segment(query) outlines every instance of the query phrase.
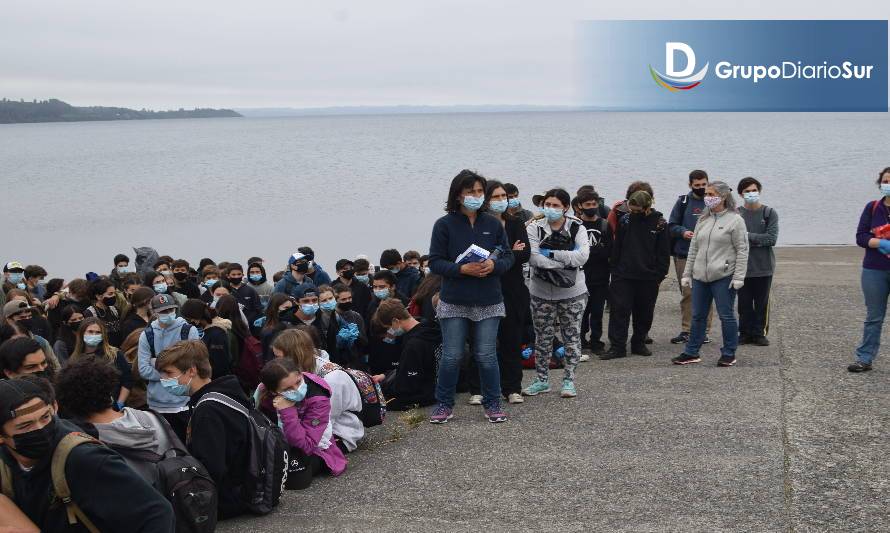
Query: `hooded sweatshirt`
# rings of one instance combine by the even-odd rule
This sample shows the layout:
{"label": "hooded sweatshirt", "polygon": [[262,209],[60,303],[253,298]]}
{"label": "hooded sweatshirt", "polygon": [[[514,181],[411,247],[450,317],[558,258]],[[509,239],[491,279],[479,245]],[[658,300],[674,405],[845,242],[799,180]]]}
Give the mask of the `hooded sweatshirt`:
{"label": "hooded sweatshirt", "polygon": [[248,271],[255,267],[260,269],[262,277],[258,282],[251,281],[248,276],[244,276],[246,281],[251,287],[253,287],[262,302],[267,302],[273,292],[274,286],[267,278],[266,268],[260,263],[251,263],[248,267]]}
{"label": "hooded sweatshirt", "polygon": [[402,336],[403,349],[394,377],[386,380],[387,390],[383,392],[388,400],[387,409],[398,410],[410,409],[413,405],[426,406],[434,404],[438,362],[441,353],[442,337],[441,330],[437,322],[423,320]]}
{"label": "hooded sweatshirt", "polygon": [[563,227],[559,230],[571,234],[570,227],[577,224],[578,228],[574,241],[575,245],[575,250],[553,250],[550,257],[546,257],[540,254],[541,233],[543,232],[545,240],[555,232],[546,219],[535,220],[526,227],[530,246],[530,265],[535,269],[551,270],[562,269],[570,276],[574,276],[575,282],[572,287],[562,288],[539,278],[533,275],[529,287],[530,295],[545,300],[552,301],[565,300],[577,297],[587,293],[585,274],[583,268],[589,258],[590,251],[587,232],[580,220],[567,214]]}
{"label": "hooded sweatshirt", "polygon": [[610,261],[613,279],[660,281],[668,275],[670,261],[670,247],[667,223],[660,212],[653,210],[647,215],[626,213],[620,217],[615,240],[613,244]]}
{"label": "hooded sweatshirt", "polygon": [[122,411],[122,416],[110,423],[94,424],[99,440],[108,445],[138,450],[145,450],[162,456],[171,446],[171,442],[161,422],[150,412],[137,410],[125,407]]}
{"label": "hooded sweatshirt", "polygon": [[325,360],[320,357],[316,357],[315,374],[322,377],[329,386],[331,395],[330,400],[331,407],[330,418],[332,426],[333,435],[340,438],[348,451],[354,451],[365,433],[364,426],[356,414],[362,410],[362,401],[358,388],[353,380],[340,366]]}
{"label": "hooded sweatshirt", "polygon": [[732,281],[744,282],[746,276],[749,247],[745,220],[735,211],[725,210],[718,213],[705,212],[697,223],[691,243],[683,277],[690,278],[707,283],[720,280],[728,276],[732,276]]}
{"label": "hooded sweatshirt", "polygon": [[302,282],[298,282],[289,270],[274,286],[273,293],[282,293],[297,298],[303,291],[299,288],[303,285],[308,284],[311,288],[316,285],[308,275],[304,276]]}
{"label": "hooded sweatshirt", "polygon": [[231,346],[228,333],[231,328],[231,321],[218,317],[214,317],[211,324],[200,333],[201,339],[207,347],[212,371],[212,380],[232,373],[232,355],[230,350]]}
{"label": "hooded sweatshirt", "polygon": [[182,340],[180,329],[184,326],[189,328],[188,339],[193,340],[200,338],[197,328],[192,327],[181,317],[177,317],[173,324],[163,329],[155,319],[149,326],[154,332],[155,357],[152,357],[151,349],[144,331],[139,337],[138,352],[138,367],[140,375],[147,383],[147,394],[148,404],[151,409],[160,413],[176,413],[187,409],[188,397],[174,395],[164,389],[160,382],[161,376],[155,366],[157,356],[166,348]]}

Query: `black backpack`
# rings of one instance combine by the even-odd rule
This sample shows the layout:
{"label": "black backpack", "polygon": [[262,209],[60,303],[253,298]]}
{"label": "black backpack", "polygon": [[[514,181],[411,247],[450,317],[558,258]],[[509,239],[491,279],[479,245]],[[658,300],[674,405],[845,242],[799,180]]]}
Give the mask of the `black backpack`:
{"label": "black backpack", "polygon": [[264,515],[272,511],[278,504],[286,482],[289,463],[288,458],[288,445],[280,428],[257,409],[249,409],[227,395],[215,392],[208,392],[200,399],[193,409],[197,409],[206,402],[214,402],[224,405],[246,417],[249,422],[249,451],[248,470],[241,488],[243,502],[252,513]]}
{"label": "black backpack", "polygon": [[158,422],[170,443],[170,448],[162,456],[146,450],[139,450],[111,445],[107,446],[120,454],[132,469],[138,473],[171,503],[175,513],[177,533],[209,533],[215,530],[217,522],[218,493],[215,484],[205,467],[195,458],[187,452],[185,447],[162,417],[149,413]]}

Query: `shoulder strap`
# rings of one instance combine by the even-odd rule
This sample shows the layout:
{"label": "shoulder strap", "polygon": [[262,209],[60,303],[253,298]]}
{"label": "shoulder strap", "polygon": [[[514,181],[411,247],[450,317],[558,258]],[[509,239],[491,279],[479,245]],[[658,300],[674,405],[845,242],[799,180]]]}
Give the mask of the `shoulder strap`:
{"label": "shoulder strap", "polygon": [[582,225],[581,223],[574,221],[573,220],[570,224],[570,234],[572,241],[574,241],[580,228]]}
{"label": "shoulder strap", "polygon": [[763,212],[762,214],[763,218],[763,222],[765,222],[765,223],[769,221],[772,210],[769,206],[764,206]]}
{"label": "shoulder strap", "polygon": [[12,478],[12,473],[7,463],[0,458],[0,492],[11,500],[15,500]]}
{"label": "shoulder strap", "polygon": [[872,202],[871,209],[871,214],[873,218],[879,206],[879,201],[880,200],[876,200]]}
{"label": "shoulder strap", "polygon": [[79,445],[86,444],[102,445],[99,441],[83,433],[73,432],[66,435],[58,444],[53,454],[51,464],[51,474],[53,487],[56,495],[65,505],[68,518],[68,524],[73,525],[79,522],[92,533],[100,533],[92,522],[72,499],[70,489],[65,474],[65,468],[67,460],[72,450]]}
{"label": "shoulder strap", "polygon": [[146,337],[146,340],[149,345],[151,358],[156,358],[157,356],[154,344],[154,333],[150,322],[144,329],[143,331]]}
{"label": "shoulder strap", "polygon": [[190,324],[186,322],[180,328],[180,336],[181,340],[188,340],[189,338],[190,331],[193,326]]}
{"label": "shoulder strap", "polygon": [[197,403],[195,406],[195,410],[202,404],[209,401],[219,403],[239,412],[252,421],[250,414],[246,408],[241,404],[228,396],[224,394],[215,392],[209,392],[204,395]]}

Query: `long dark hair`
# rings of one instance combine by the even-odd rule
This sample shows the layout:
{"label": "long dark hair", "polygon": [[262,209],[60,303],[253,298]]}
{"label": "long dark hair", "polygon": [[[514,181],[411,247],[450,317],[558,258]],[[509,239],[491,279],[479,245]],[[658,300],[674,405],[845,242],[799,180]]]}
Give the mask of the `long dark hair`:
{"label": "long dark hair", "polygon": [[265,317],[266,319],[262,330],[268,330],[277,328],[282,323],[279,319],[279,312],[278,308],[287,301],[291,301],[293,300],[289,295],[282,293],[274,293],[271,297],[265,312]]}
{"label": "long dark hair", "polygon": [[223,295],[216,304],[216,314],[221,318],[230,320],[233,333],[241,340],[246,339],[250,334],[241,317],[240,308],[234,296],[230,295]]}
{"label": "long dark hair", "polygon": [[[485,191],[484,204],[482,209],[486,211],[490,211],[489,205],[494,191],[498,188],[502,188],[507,194],[507,189],[502,182],[495,180],[490,180],[485,187]],[[513,219],[515,215],[511,215],[508,211],[505,211],[499,215],[505,220]]]}
{"label": "long dark hair", "polygon": [[437,274],[431,273],[423,278],[416,291],[413,297],[414,301],[420,304],[428,297],[430,297],[440,290],[443,277]]}
{"label": "long dark hair", "polygon": [[[142,286],[136,289],[130,297],[130,304],[126,311],[121,319],[121,322],[128,320],[131,316],[136,315],[138,308],[142,307],[149,303],[155,294],[152,288]],[[152,314],[149,311],[149,316]]]}
{"label": "long dark hair", "polygon": [[445,211],[449,213],[455,213],[460,211],[461,205],[460,197],[464,189],[472,188],[478,181],[482,186],[483,190],[486,188],[487,182],[486,178],[477,173],[467,169],[464,169],[454,177],[451,183],[445,208]]}
{"label": "long dark hair", "polygon": [[299,373],[300,371],[295,362],[290,359],[286,358],[277,358],[270,361],[261,369],[259,377],[264,389],[261,397],[261,401],[268,397],[274,397],[277,393],[277,389],[281,381],[286,378],[292,373]]}

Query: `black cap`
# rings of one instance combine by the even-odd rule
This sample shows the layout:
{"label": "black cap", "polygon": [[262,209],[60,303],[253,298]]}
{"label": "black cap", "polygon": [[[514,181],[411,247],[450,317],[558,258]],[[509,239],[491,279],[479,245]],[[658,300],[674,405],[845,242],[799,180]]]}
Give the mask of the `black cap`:
{"label": "black cap", "polygon": [[11,380],[0,380],[0,425],[7,423],[5,422],[32,411],[21,412],[17,412],[16,409],[34,398],[39,398],[46,402],[47,400],[43,391],[38,385],[30,381],[19,379],[13,379]]}

